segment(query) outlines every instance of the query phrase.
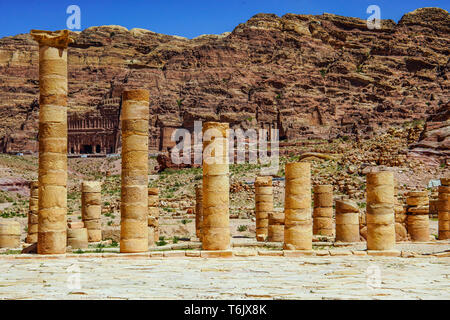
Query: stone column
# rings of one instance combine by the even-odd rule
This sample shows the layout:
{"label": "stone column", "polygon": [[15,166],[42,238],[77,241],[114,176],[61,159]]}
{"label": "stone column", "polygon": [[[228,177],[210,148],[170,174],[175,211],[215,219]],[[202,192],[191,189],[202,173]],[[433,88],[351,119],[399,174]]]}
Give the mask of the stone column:
{"label": "stone column", "polygon": [[406,226],[407,220],[406,208],[400,200],[399,202],[398,188],[398,184],[396,180],[394,178],[394,183],[395,205],[394,209],[395,217],[396,242],[408,240],[406,239],[408,238]]}
{"label": "stone column", "polygon": [[360,242],[359,221],[359,210],[358,206],[355,202],[348,200],[336,200],[336,241],[349,242]]}
{"label": "stone column", "polygon": [[69,30],[53,32],[32,30],[31,35],[39,44],[39,77],[40,95],[39,102],[40,106],[39,119],[39,171],[38,175],[39,185],[39,221],[38,244],[37,253],[42,254],[62,254],[66,252],[67,202],[67,97],[68,90],[67,69],[67,47],[72,40],[69,36]]}
{"label": "stone column", "polygon": [[39,208],[38,204],[39,192],[39,188],[38,181],[30,181],[30,198],[29,203],[28,222],[28,226],[26,242],[30,244],[38,242],[38,216]]}
{"label": "stone column", "polygon": [[69,228],[67,230],[67,244],[73,248],[71,249],[83,249],[88,248],[88,230],[85,228],[79,228],[75,229]]}
{"label": "stone column", "polygon": [[4,221],[0,221],[0,248],[19,248],[20,246],[21,227],[19,222],[15,221],[10,221],[6,220]]}
{"label": "stone column", "polygon": [[268,218],[269,214],[273,212],[273,196],[272,177],[268,176],[258,177],[255,180],[255,205],[256,227],[256,237],[257,241],[265,241],[268,236]]}
{"label": "stone column", "polygon": [[333,185],[315,185],[314,188],[314,200],[313,223],[313,234],[332,237],[334,235],[333,212]]}
{"label": "stone column", "polygon": [[149,246],[154,246],[157,241],[159,241],[159,213],[160,215],[159,208],[159,188],[149,188],[148,191],[148,233],[149,231],[148,240]]}
{"label": "stone column", "polygon": [[197,238],[201,240],[202,229],[203,213],[203,209],[202,205],[203,199],[203,189],[201,185],[197,185],[195,189],[196,197],[195,215],[196,217],[195,222],[196,230],[196,234]]}
{"label": "stone column", "polygon": [[229,172],[228,143],[229,127],[228,123],[205,122],[202,129],[203,133],[203,202],[202,245],[203,250],[225,250],[229,248],[230,242],[229,211]]}
{"label": "stone column", "polygon": [[366,216],[367,226],[367,246],[368,250],[392,250],[395,245],[395,235],[394,198],[394,176],[392,172],[383,171],[383,172],[368,173],[366,177],[367,184],[366,189],[366,200],[367,212]]}
{"label": "stone column", "polygon": [[285,192],[285,218],[284,241],[284,249],[291,250],[312,250],[312,237],[311,204],[311,172],[310,163],[304,162],[298,163],[287,163],[285,169],[285,177],[286,181]]}
{"label": "stone column", "polygon": [[131,90],[123,92],[122,101],[122,179],[121,202],[121,223],[120,252],[125,253],[131,253],[144,252],[148,251],[148,144],[149,122],[149,92],[146,90]]}
{"label": "stone column", "polygon": [[283,242],[284,240],[284,232],[285,216],[284,212],[270,212],[269,215],[268,237],[268,242]]}
{"label": "stone column", "polygon": [[408,192],[406,200],[407,206],[407,231],[410,236],[412,241],[417,242],[425,242],[430,240],[429,225],[429,199],[427,191],[412,191]]}
{"label": "stone column", "polygon": [[450,178],[441,178],[441,185],[438,189],[438,201],[437,205],[438,211],[438,239],[443,240],[450,239]]}
{"label": "stone column", "polygon": [[101,218],[101,183],[96,181],[83,181],[81,189],[82,189],[82,197],[81,195],[82,203],[82,219],[87,230],[88,238],[88,242],[98,242],[102,241]]}

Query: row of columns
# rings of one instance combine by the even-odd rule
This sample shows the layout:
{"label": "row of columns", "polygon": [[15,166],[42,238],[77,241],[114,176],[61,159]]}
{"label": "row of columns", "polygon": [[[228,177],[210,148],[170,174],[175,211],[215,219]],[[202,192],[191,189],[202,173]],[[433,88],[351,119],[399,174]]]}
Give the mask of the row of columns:
{"label": "row of columns", "polygon": [[[31,35],[39,44],[39,83],[40,87],[38,200],[38,229],[37,250],[39,254],[52,254],[65,253],[67,236],[67,100],[68,87],[67,76],[67,46],[72,41],[67,30],[55,32],[32,30]],[[149,123],[149,92],[145,90],[128,90],[123,92],[122,101],[122,172],[120,252],[147,252],[149,243],[148,230],[148,145]],[[230,244],[229,213],[229,194],[228,123],[207,122],[203,127],[203,168],[201,238],[204,250],[226,250]],[[286,163],[286,178],[284,236],[284,249],[305,250],[312,250],[311,183],[311,172],[310,163]],[[387,172],[367,174],[367,198],[368,250],[392,249],[395,242],[394,211],[394,183],[392,173]],[[261,185],[264,191],[259,192],[259,203],[267,203],[266,195],[271,192],[267,185]],[[261,214],[259,228],[262,235],[266,235],[266,214]],[[441,212],[447,212],[448,204],[443,203]],[[446,194],[448,189],[444,187],[442,194]],[[84,219],[88,221],[97,219]]]}
{"label": "row of columns", "polygon": [[102,129],[115,128],[116,126],[114,122],[109,119],[103,118],[89,118],[87,119],[70,119],[68,122],[68,128],[71,129]]}

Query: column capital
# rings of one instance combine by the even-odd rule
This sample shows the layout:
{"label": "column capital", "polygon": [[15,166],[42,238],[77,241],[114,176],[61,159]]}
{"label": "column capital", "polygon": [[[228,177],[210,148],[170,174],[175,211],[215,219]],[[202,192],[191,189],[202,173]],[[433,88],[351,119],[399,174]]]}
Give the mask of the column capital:
{"label": "column capital", "polygon": [[32,30],[31,29],[30,34],[33,38],[33,39],[39,43],[39,45],[48,46],[62,49],[66,49],[70,43],[73,43],[74,41],[70,34],[69,30],[52,31]]}

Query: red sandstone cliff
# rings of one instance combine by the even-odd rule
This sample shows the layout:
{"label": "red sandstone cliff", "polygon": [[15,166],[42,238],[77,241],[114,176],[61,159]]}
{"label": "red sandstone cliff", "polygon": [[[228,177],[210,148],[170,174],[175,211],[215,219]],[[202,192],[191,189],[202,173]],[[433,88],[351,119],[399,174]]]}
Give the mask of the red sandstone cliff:
{"label": "red sandstone cliff", "polygon": [[[372,134],[386,127],[417,119],[426,119],[449,102],[449,80],[450,16],[445,10],[434,8],[423,8],[407,14],[397,24],[390,20],[383,20],[381,30],[368,30],[364,20],[327,14],[319,16],[288,14],[282,17],[270,14],[258,14],[226,34],[201,36],[191,40],[179,37],[163,35],[140,29],[129,30],[116,26],[92,27],[74,35],[76,40],[69,49],[69,101],[72,112],[84,112],[103,99],[113,97],[123,86],[149,88],[151,95],[152,128],[157,128],[165,125],[190,127],[195,119],[225,121],[245,127],[274,123],[281,129],[281,136],[291,140],[307,137],[330,137],[355,134]],[[38,103],[38,58],[37,45],[28,35],[0,38],[0,151],[19,151],[36,150]]]}

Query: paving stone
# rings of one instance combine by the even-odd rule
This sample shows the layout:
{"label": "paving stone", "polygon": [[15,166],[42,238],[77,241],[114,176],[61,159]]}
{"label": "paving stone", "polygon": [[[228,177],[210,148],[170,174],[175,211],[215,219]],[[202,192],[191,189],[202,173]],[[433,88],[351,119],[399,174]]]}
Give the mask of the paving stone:
{"label": "paving stone", "polygon": [[163,256],[163,251],[153,251],[155,252],[150,252],[149,255],[151,258],[162,258]]}
{"label": "paving stone", "polygon": [[314,252],[313,250],[284,250],[283,252],[283,256],[288,257],[298,257],[311,256],[315,253]]}
{"label": "paving stone", "polygon": [[257,251],[249,251],[251,250],[245,251],[241,251],[235,250],[237,251],[233,251],[234,256],[239,257],[248,257],[255,256],[257,255]]}
{"label": "paving stone", "polygon": [[[332,257],[302,256],[301,259],[269,256],[238,257],[227,259],[189,259],[185,258],[169,259],[127,259],[118,254],[115,259],[87,258],[80,254],[77,258],[49,259],[36,258],[23,260],[11,259],[0,262],[0,286],[2,299],[120,299],[190,299],[194,300],[217,299],[412,299],[431,299],[450,300],[449,285],[450,258],[429,256],[412,259],[402,259],[398,257],[372,256],[336,256]],[[370,266],[380,268],[378,287],[368,287],[368,277],[375,275],[367,271]],[[81,288],[68,288],[69,276],[76,274],[80,277]],[[161,252],[151,253],[163,257]],[[277,251],[266,250],[272,254]]]}
{"label": "paving stone", "polygon": [[367,256],[367,251],[353,250],[351,251],[353,255],[358,256]]}
{"label": "paving stone", "polygon": [[352,255],[352,252],[349,250],[329,250],[330,256],[348,256]]}
{"label": "paving stone", "polygon": [[201,257],[204,258],[229,258],[233,256],[233,251],[229,250],[216,250],[218,251],[212,250],[202,250],[201,253]]}
{"label": "paving stone", "polygon": [[330,255],[330,251],[328,250],[314,250],[315,255],[318,256],[328,256]]}
{"label": "paving stone", "polygon": [[398,250],[367,250],[367,254],[370,256],[384,256],[395,257],[399,257],[401,254],[402,253]]}
{"label": "paving stone", "polygon": [[283,251],[281,250],[258,250],[258,255],[261,256],[283,256]]}
{"label": "paving stone", "polygon": [[185,253],[186,257],[200,257],[200,251],[196,250],[187,250]]}
{"label": "paving stone", "polygon": [[186,256],[185,251],[181,251],[182,250],[178,251],[164,251],[163,253],[163,257],[168,258],[177,258],[184,257]]}

